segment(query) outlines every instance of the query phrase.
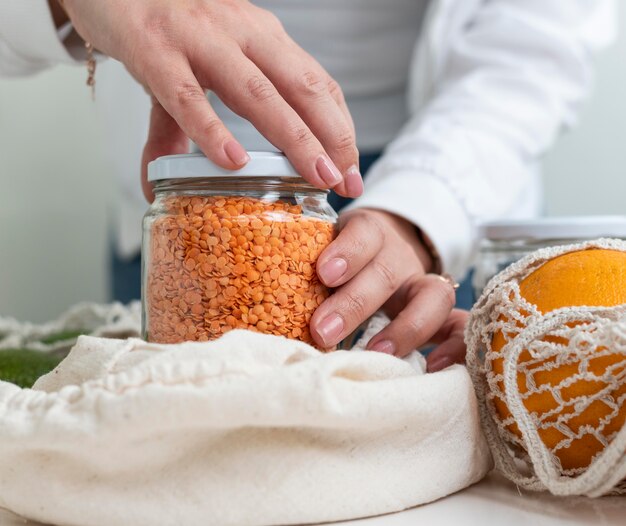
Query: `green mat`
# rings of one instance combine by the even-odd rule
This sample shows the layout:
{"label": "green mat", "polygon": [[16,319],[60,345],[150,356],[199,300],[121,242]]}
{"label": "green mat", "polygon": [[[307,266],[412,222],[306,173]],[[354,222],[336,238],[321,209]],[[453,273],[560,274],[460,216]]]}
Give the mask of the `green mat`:
{"label": "green mat", "polygon": [[13,383],[21,387],[31,387],[38,378],[54,369],[62,360],[62,356],[29,350],[10,349],[12,350],[0,350],[0,380]]}
{"label": "green mat", "polygon": [[[13,383],[21,387],[31,387],[39,377],[51,371],[61,362],[64,357],[64,352],[55,352],[49,353],[25,349],[10,349],[6,350],[0,350],[0,380]],[[68,331],[45,337],[40,340],[42,343],[51,344],[62,341],[69,341],[76,340],[85,331]]]}

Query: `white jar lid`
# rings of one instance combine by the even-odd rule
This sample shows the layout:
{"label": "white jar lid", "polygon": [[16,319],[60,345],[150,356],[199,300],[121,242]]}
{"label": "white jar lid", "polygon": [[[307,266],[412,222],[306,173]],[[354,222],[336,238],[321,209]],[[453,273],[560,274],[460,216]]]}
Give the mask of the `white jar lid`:
{"label": "white jar lid", "polygon": [[592,239],[604,237],[626,238],[626,216],[573,216],[571,217],[554,217],[529,220],[519,220],[488,222],[481,225],[480,230],[480,238],[489,240],[498,241],[525,239],[536,240],[571,239]]}
{"label": "white jar lid", "polygon": [[235,176],[252,177],[268,176],[283,177],[300,177],[284,154],[276,152],[265,152],[249,151],[250,160],[242,169],[233,171],[222,168],[210,161],[207,157],[200,153],[162,156],[149,163],[148,168],[148,182],[169,179],[227,177]]}

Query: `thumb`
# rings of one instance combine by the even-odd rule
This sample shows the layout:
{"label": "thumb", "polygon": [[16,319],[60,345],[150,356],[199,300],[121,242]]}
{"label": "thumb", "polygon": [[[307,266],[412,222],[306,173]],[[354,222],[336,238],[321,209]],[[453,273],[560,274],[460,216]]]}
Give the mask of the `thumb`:
{"label": "thumb", "polygon": [[147,179],[147,168],[149,163],[153,160],[161,156],[167,155],[189,153],[190,147],[190,142],[188,138],[175,121],[160,104],[154,97],[151,113],[148,138],[143,153],[141,167],[141,182],[144,195],[149,202],[154,201],[154,195],[152,185]]}

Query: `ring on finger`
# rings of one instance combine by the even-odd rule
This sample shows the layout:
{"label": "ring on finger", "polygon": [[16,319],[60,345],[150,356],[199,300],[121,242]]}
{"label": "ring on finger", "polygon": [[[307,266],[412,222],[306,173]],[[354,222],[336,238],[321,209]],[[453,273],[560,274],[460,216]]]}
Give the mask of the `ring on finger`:
{"label": "ring on finger", "polygon": [[460,285],[453,277],[453,276],[448,273],[441,273],[443,274],[438,274],[436,275],[438,279],[439,279],[445,283],[449,284],[456,291],[460,286]]}

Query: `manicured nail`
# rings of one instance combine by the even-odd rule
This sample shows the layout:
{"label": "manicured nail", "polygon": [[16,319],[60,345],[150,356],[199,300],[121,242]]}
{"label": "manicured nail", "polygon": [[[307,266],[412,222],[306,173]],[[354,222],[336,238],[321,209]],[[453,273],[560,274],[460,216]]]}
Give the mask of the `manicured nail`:
{"label": "manicured nail", "polygon": [[454,363],[448,356],[442,356],[436,359],[431,362],[427,362],[427,368],[428,372],[436,372],[444,369],[450,366]]}
{"label": "manicured nail", "polygon": [[250,158],[247,152],[237,141],[233,140],[228,140],[224,145],[224,150],[229,158],[235,165],[240,166],[246,165]]}
{"label": "manicured nail", "polygon": [[346,273],[348,266],[346,260],[342,258],[333,258],[319,268],[319,276],[326,285],[330,286],[339,281],[342,276]]}
{"label": "manicured nail", "polygon": [[335,344],[339,341],[342,332],[344,328],[344,321],[338,314],[331,314],[320,322],[317,328],[317,332],[322,339],[324,344],[329,347]]}
{"label": "manicured nail", "polygon": [[395,354],[395,346],[393,342],[389,340],[385,340],[378,342],[369,348],[369,350],[386,354],[393,355]]}
{"label": "manicured nail", "polygon": [[343,181],[342,175],[332,161],[324,155],[321,155],[316,162],[316,168],[318,175],[331,189]]}
{"label": "manicured nail", "polygon": [[355,198],[360,196],[363,192],[364,187],[361,173],[357,167],[353,165],[352,167],[347,170],[345,179],[346,183],[346,191],[349,196]]}

